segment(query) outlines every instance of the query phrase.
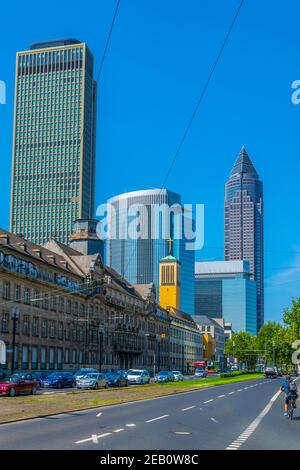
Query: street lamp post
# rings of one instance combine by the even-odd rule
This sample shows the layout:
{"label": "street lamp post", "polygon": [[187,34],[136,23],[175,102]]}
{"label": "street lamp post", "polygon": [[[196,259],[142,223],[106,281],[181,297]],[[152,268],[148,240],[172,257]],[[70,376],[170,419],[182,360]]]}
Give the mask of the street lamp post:
{"label": "street lamp post", "polygon": [[11,370],[11,374],[15,373],[14,372],[15,358],[15,352],[16,328],[17,322],[19,318],[19,311],[18,307],[13,307],[11,310],[11,318],[13,321],[13,332],[12,351],[12,357]]}
{"label": "street lamp post", "polygon": [[103,323],[101,323],[100,322],[98,331],[99,333],[99,372],[102,372],[102,361],[103,343],[103,337],[105,328]]}

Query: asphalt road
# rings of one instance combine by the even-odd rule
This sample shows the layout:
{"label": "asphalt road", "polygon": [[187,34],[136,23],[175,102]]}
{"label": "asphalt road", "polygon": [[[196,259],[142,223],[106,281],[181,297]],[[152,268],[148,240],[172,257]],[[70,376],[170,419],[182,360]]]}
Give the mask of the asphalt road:
{"label": "asphalt road", "polygon": [[85,411],[76,412],[4,425],[0,425],[0,449],[81,449],[104,450],[135,450],[226,449],[235,450],[242,449],[300,449],[299,431],[300,427],[300,411],[296,409],[294,421],[289,421],[283,415],[283,398],[277,394],[280,384],[280,379],[261,379],[253,381],[230,384],[209,389],[189,392],[156,399],[106,407]]}

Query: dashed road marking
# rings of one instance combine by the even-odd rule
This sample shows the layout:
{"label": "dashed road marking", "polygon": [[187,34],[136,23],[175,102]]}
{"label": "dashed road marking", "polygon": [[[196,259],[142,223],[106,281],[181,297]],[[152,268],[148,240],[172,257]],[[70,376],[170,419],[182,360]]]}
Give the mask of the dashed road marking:
{"label": "dashed road marking", "polygon": [[208,403],[213,401],[213,399],[210,399],[206,401],[203,403]]}
{"label": "dashed road marking", "polygon": [[213,420],[214,423],[218,423],[216,419],[212,417],[210,418],[212,422]]}
{"label": "dashed road marking", "polygon": [[102,414],[102,412],[101,412],[97,414],[96,417],[100,417]]}
{"label": "dashed road marking", "polygon": [[253,433],[259,425],[260,424],[262,420],[270,410],[273,404],[278,397],[281,393],[280,389],[271,399],[269,402],[262,411],[246,429],[241,435],[226,448],[226,450],[237,450]]}
{"label": "dashed road marking", "polygon": [[115,430],[114,429],[114,433],[118,433],[125,430],[123,429],[125,428],[120,428]]}
{"label": "dashed road marking", "polygon": [[127,427],[135,427],[137,426],[133,423],[129,423],[129,424],[124,425]]}
{"label": "dashed road marking", "polygon": [[222,398],[225,397],[225,394],[218,396],[218,398]]}
{"label": "dashed road marking", "polygon": [[195,405],[188,407],[181,410],[182,411],[186,411],[192,409],[196,407]]}
{"label": "dashed road marking", "polygon": [[180,435],[189,435],[192,433],[188,432],[175,432],[175,434]]}
{"label": "dashed road marking", "polygon": [[231,391],[233,392],[229,392],[229,395],[231,395],[235,393],[235,391]]}
{"label": "dashed road marking", "polygon": [[151,419],[146,421],[146,423],[148,423],[162,419],[167,417],[170,415],[164,415],[160,416],[156,418]]}

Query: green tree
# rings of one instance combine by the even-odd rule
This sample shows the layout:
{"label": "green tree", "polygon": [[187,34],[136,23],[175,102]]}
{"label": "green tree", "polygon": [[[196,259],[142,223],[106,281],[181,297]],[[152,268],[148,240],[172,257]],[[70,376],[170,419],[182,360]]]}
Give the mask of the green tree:
{"label": "green tree", "polygon": [[284,310],[283,319],[285,325],[290,329],[291,333],[291,339],[292,341],[300,339],[300,298],[296,299],[293,298],[291,307]]}
{"label": "green tree", "polygon": [[232,339],[227,341],[225,351],[226,355],[233,356],[237,358],[239,362],[246,364],[254,371],[257,360],[258,355],[257,350],[257,338],[249,333],[245,332],[240,332],[235,334],[234,334]]}
{"label": "green tree", "polygon": [[261,352],[260,355],[265,357],[268,364],[286,365],[291,363],[291,357],[292,353],[291,344],[292,344],[291,337],[291,332],[289,328],[285,327],[278,323],[274,322],[269,322],[263,325],[258,334],[257,341],[258,348]]}

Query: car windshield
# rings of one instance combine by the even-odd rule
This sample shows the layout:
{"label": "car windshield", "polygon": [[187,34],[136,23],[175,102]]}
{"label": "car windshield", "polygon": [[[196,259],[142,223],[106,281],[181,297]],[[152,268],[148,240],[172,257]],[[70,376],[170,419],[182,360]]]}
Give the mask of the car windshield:
{"label": "car windshield", "polygon": [[86,375],[85,374],[84,379],[96,379],[98,378],[98,374],[96,373],[90,373]]}
{"label": "car windshield", "polygon": [[128,373],[128,375],[134,375],[138,376],[142,375],[143,371],[137,370],[129,370]]}
{"label": "car windshield", "polygon": [[63,376],[63,374],[59,374],[53,373],[54,374],[50,374],[47,378],[48,379],[53,379],[62,378]]}
{"label": "car windshield", "polygon": [[84,376],[90,373],[92,373],[97,372],[93,369],[84,369],[77,371],[75,374],[75,376],[81,376],[79,375],[83,376],[82,375]]}
{"label": "car windshield", "polygon": [[161,373],[160,371],[158,375],[168,375],[169,373],[165,371],[162,371]]}
{"label": "car windshield", "polygon": [[20,380],[22,380],[21,376],[12,376],[9,378],[3,380],[6,382],[11,382],[16,383]]}
{"label": "car windshield", "polygon": [[173,374],[179,375],[182,373],[179,371],[172,371]]}

